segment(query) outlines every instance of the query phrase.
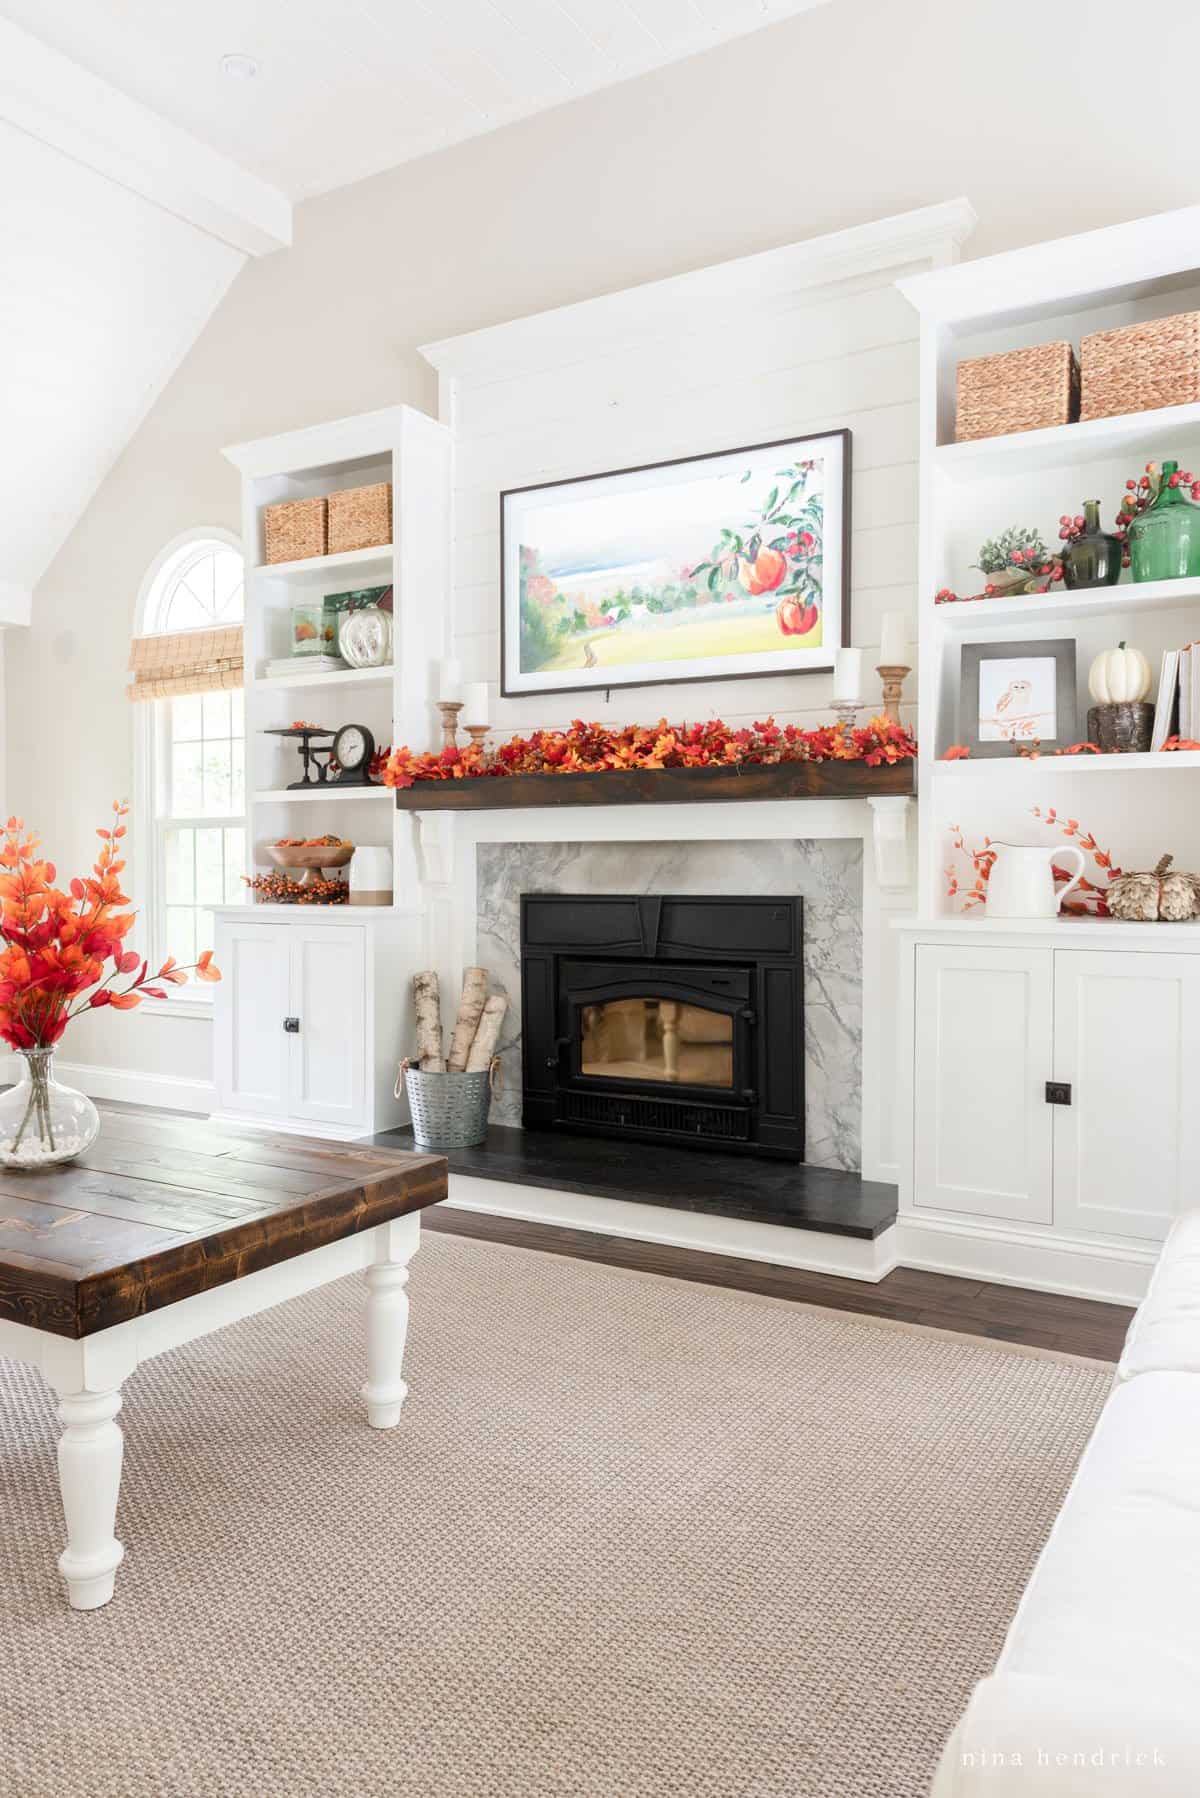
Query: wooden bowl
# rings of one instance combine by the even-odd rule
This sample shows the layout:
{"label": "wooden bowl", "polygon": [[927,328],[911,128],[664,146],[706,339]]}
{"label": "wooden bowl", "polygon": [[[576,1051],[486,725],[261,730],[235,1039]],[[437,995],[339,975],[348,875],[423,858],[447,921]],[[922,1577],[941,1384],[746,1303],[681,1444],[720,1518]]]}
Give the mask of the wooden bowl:
{"label": "wooden bowl", "polygon": [[267,851],[275,865],[282,869],[304,869],[305,873],[300,885],[321,874],[322,870],[343,867],[349,862],[355,851],[355,845],[347,841],[336,844],[267,844]]}

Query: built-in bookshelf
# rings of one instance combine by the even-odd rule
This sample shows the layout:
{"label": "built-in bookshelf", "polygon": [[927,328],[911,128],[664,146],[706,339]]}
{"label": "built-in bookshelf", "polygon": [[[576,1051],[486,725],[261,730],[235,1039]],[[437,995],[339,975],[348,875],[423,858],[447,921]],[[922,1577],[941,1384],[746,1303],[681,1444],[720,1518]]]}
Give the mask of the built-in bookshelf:
{"label": "built-in bookshelf", "polygon": [[[439,725],[432,695],[433,673],[444,647],[449,576],[450,441],[446,427],[413,408],[395,407],[229,448],[225,453],[241,474],[243,538],[247,548],[245,624],[248,865],[260,873],[272,870],[264,845],[285,836],[338,834],[360,845],[385,846],[393,850],[395,905],[400,906],[412,884],[412,819],[398,816],[391,791],[382,787],[325,786],[289,791],[303,771],[294,741],[266,733],[301,721],[334,730],[348,723],[365,724],[380,749],[401,742],[431,745]],[[266,562],[262,512],[267,505],[382,481],[392,483],[394,543],[283,563]],[[389,585],[393,591],[393,661],[388,667],[326,671],[309,668],[301,656],[283,673],[268,674],[268,664],[287,656],[291,641],[291,608],[328,594]],[[305,906],[295,915],[312,917]]]}
{"label": "built-in bookshelf", "polygon": [[945,752],[960,739],[960,662],[964,643],[1074,639],[1078,738],[1086,734],[1088,672],[1095,655],[1123,640],[1137,644],[1157,675],[1163,653],[1200,637],[1200,579],[1135,584],[1127,576],[1113,588],[935,604],[937,591],[978,592],[987,578],[972,566],[982,543],[1010,526],[1033,526],[1055,548],[1060,514],[1077,515],[1085,499],[1099,498],[1103,523],[1111,526],[1128,480],[1141,475],[1147,461],[1171,458],[1200,469],[1200,405],[1193,403],[962,443],[954,442],[957,366],[962,359],[1066,338],[1076,345],[1089,332],[1200,308],[1200,206],[903,279],[899,285],[921,315],[921,520],[918,673],[921,750],[919,764],[920,916],[938,920],[954,913],[945,875],[953,835],[1040,840],[1029,816],[1034,803],[1083,820],[1131,866],[1152,866],[1159,852],[1171,850],[1180,865],[1200,866],[1200,817],[1184,778],[1200,770],[1200,752],[944,761]]}

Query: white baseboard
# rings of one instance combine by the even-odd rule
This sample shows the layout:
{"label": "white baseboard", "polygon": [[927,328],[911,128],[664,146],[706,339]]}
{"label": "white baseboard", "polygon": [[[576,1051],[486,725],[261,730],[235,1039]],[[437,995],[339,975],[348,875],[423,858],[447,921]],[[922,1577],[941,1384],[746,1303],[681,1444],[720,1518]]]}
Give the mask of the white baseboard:
{"label": "white baseboard", "polygon": [[[54,1073],[64,1084],[80,1089],[94,1099],[134,1103],[171,1110],[210,1114],[215,1101],[215,1087],[209,1082],[176,1076],[72,1062],[55,1056]],[[0,1079],[11,1082],[17,1080],[17,1058],[9,1053],[0,1065]]]}
{"label": "white baseboard", "polygon": [[1160,1252],[1161,1244],[1045,1236],[1018,1226],[994,1227],[964,1220],[922,1216],[902,1211],[895,1227],[897,1265],[1051,1292],[1135,1305],[1144,1297],[1150,1274]]}
{"label": "white baseboard", "polygon": [[771,1263],[875,1283],[883,1279],[896,1264],[894,1227],[872,1240],[852,1237],[598,1197],[451,1173],[449,1207],[457,1208]]}

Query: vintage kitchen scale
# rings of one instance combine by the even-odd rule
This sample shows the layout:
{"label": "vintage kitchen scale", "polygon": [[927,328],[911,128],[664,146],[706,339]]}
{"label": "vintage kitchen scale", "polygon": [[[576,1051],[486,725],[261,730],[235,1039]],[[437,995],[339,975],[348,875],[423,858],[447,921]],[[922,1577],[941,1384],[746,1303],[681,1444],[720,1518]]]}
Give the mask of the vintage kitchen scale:
{"label": "vintage kitchen scale", "polygon": [[374,736],[366,725],[346,724],[336,731],[309,725],[270,728],[264,733],[295,741],[302,761],[303,778],[288,784],[287,791],[310,790],[320,787],[341,788],[350,786],[363,787],[372,785],[369,770],[376,751]]}

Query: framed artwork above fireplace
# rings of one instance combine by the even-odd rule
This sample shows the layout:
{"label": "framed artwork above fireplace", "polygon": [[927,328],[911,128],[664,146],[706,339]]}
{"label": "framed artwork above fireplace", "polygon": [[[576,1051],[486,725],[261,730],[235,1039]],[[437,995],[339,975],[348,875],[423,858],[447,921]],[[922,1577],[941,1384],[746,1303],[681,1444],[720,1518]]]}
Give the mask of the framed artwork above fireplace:
{"label": "framed artwork above fireplace", "polygon": [[501,494],[501,692],[508,696],[830,670],[836,650],[850,641],[850,505],[851,433],[839,430],[506,491]]}

